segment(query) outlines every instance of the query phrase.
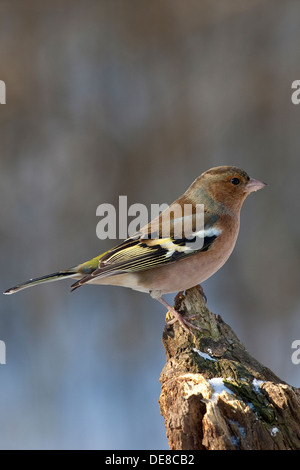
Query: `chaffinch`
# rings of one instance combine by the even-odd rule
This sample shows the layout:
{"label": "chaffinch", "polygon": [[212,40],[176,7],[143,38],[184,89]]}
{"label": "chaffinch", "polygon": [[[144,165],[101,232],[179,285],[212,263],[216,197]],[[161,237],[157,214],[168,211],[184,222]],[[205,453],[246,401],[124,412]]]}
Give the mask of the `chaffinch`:
{"label": "chaffinch", "polygon": [[[264,187],[266,183],[250,178],[244,170],[232,166],[219,166],[206,171],[195,180],[185,193],[156,218],[134,235],[108,251],[88,261],[66,270],[30,280],[7,290],[4,294],[11,294],[37,284],[68,278],[79,279],[71,286],[73,290],[87,283],[121,286],[148,293],[164,305],[175,317],[169,323],[178,320],[188,332],[194,326],[163,299],[161,295],[182,291],[202,283],[222,267],[233,251],[239,231],[241,207],[247,195]],[[197,204],[204,204],[204,226],[198,232],[194,230],[196,221],[195,217]],[[175,232],[177,227],[188,219],[190,223],[190,231],[178,238]],[[174,218],[178,206],[184,208],[188,203],[192,209],[192,213]],[[169,236],[164,236],[162,224],[164,215],[169,215],[170,227]]]}

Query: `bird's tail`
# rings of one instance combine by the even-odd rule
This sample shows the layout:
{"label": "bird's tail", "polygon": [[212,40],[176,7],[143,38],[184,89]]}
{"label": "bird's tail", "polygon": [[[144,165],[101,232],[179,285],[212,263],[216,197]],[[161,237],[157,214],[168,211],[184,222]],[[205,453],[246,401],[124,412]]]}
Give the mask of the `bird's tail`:
{"label": "bird's tail", "polygon": [[21,284],[15,286],[5,291],[4,294],[9,295],[17,292],[26,288],[34,286],[42,283],[51,282],[58,280],[69,278],[78,278],[78,274],[80,279],[80,273],[78,273],[78,266],[67,270],[61,271],[40,277],[39,278],[31,279],[28,281]]}

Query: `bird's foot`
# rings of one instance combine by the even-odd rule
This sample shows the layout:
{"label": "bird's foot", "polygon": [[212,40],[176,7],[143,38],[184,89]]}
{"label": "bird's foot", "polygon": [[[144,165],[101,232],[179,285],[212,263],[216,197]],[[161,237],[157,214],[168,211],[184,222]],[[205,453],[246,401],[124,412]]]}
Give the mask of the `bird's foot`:
{"label": "bird's foot", "polygon": [[195,325],[188,320],[195,318],[193,317],[186,318],[174,309],[173,308],[169,308],[168,312],[172,314],[174,318],[166,322],[168,326],[169,325],[173,325],[177,320],[188,333],[192,333],[193,329],[198,331],[201,332],[208,331]]}
{"label": "bird's foot", "polygon": [[[163,305],[167,308],[168,312],[174,317],[171,320],[167,321],[167,325],[171,325],[178,321],[186,332],[192,333],[192,330],[196,330],[200,332],[207,332],[208,330],[195,325],[189,320],[194,320],[195,316],[194,314],[192,317],[185,317],[179,313],[177,309],[180,304],[183,297],[183,291],[178,292],[175,298],[175,308],[169,305],[162,297],[160,291],[149,291],[150,295],[157,300]],[[201,286],[197,286],[203,297],[206,298],[204,294]]]}
{"label": "bird's foot", "polygon": [[[173,316],[173,319],[166,321],[167,325],[171,325],[178,321],[184,329],[186,331],[191,334],[193,329],[201,332],[206,331],[206,330],[195,325],[190,321],[188,321],[195,317],[187,318],[185,317],[181,314],[174,308],[169,305],[162,297],[157,298],[157,300],[161,303],[167,308],[169,313]],[[182,292],[179,292],[176,297],[175,302],[175,306],[182,296]]]}

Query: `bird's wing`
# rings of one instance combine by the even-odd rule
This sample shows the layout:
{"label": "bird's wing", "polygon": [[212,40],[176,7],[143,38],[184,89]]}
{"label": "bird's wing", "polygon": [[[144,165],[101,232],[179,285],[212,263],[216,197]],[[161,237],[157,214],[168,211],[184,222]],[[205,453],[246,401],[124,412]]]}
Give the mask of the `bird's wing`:
{"label": "bird's wing", "polygon": [[[190,230],[179,238],[174,234],[168,237],[157,237],[156,233],[139,232],[133,236],[107,252],[99,258],[98,268],[71,286],[73,290],[96,277],[104,277],[119,274],[141,271],[158,267],[180,260],[199,252],[205,252],[210,248],[222,231],[216,226],[217,216],[206,213],[204,219],[204,228],[198,231]],[[174,220],[174,224],[182,222]]]}

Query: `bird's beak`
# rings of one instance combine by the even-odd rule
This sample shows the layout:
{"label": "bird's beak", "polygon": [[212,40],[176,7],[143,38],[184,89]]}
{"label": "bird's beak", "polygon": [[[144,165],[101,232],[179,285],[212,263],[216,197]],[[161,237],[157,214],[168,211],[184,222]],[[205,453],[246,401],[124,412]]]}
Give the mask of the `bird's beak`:
{"label": "bird's beak", "polygon": [[251,178],[247,184],[245,188],[246,193],[249,193],[260,190],[261,189],[265,186],[266,186],[266,183],[262,182],[262,181]]}

